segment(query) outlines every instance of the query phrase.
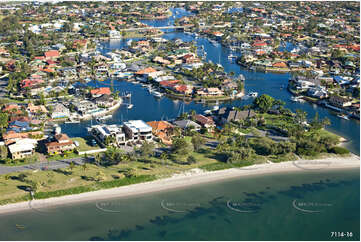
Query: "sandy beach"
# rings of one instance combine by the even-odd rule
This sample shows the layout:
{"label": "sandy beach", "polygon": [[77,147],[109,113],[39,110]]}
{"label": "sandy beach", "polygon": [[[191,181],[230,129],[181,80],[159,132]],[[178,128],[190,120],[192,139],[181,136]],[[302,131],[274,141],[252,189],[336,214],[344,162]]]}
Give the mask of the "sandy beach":
{"label": "sandy beach", "polygon": [[191,170],[185,173],[175,174],[171,177],[149,182],[115,188],[59,197],[31,201],[31,206],[28,201],[0,206],[0,214],[17,212],[31,209],[31,207],[41,208],[42,207],[50,207],[65,204],[105,199],[132,196],[149,193],[156,192],[185,187],[193,185],[212,182],[244,176],[255,176],[274,173],[301,172],[311,172],[323,170],[345,169],[360,168],[360,157],[355,155],[348,157],[335,157],[323,159],[309,160],[301,160],[277,163],[268,163],[239,168],[234,168],[223,170],[208,172],[198,169]]}

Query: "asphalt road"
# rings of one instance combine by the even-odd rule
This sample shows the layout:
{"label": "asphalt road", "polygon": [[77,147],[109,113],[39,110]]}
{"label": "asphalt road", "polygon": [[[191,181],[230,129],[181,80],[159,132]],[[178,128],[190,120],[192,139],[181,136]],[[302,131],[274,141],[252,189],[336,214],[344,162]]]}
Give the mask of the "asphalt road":
{"label": "asphalt road", "polygon": [[42,170],[46,169],[53,170],[68,167],[71,162],[73,161],[75,165],[80,165],[84,164],[85,160],[84,158],[80,157],[81,158],[76,158],[60,160],[47,162],[41,162],[30,164],[19,166],[0,166],[0,175],[15,172],[31,171],[38,170]]}

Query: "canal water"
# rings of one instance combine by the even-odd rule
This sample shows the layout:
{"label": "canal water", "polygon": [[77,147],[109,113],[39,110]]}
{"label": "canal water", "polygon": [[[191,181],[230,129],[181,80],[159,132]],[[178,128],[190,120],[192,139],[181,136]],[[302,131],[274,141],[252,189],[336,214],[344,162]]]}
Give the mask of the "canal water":
{"label": "canal water", "polygon": [[[206,53],[206,61],[211,61],[222,65],[227,73],[234,72],[236,76],[242,73],[245,77],[245,88],[246,92],[257,91],[259,95],[266,94],[273,96],[274,98],[283,100],[286,104],[285,106],[293,111],[300,109],[308,112],[308,118],[313,118],[317,111],[321,118],[329,117],[331,124],[327,129],[341,136],[345,137],[348,141],[345,145],[350,151],[358,155],[360,154],[360,123],[356,120],[345,120],[337,117],[333,111],[310,103],[295,103],[290,100],[292,95],[286,90],[290,74],[282,74],[255,72],[243,69],[238,65],[228,59],[231,49],[218,45],[214,45],[206,38],[199,37],[181,32],[170,32],[173,30],[165,30],[167,31],[162,37],[166,39],[173,39],[178,38],[184,41],[196,41],[196,44],[200,49],[202,45]],[[166,97],[159,99],[148,93],[147,89],[143,88],[137,84],[117,81],[113,81],[114,89],[123,92],[129,91],[133,94],[131,101],[134,105],[133,109],[129,110],[124,106],[115,112],[113,118],[108,121],[108,123],[117,123],[132,119],[141,119],[145,121],[176,118],[183,111],[197,110],[200,114],[211,107],[209,105],[192,102],[188,103],[184,103],[181,101],[174,101]],[[79,123],[81,124],[61,124],[62,130],[70,136],[83,136],[87,135],[86,127],[95,122],[94,120]],[[100,51],[105,54],[113,49],[118,49],[122,48],[126,45],[126,41],[120,40],[112,40],[108,42],[103,42]],[[144,23],[154,26],[171,26],[174,22],[174,17],[166,20],[145,20]],[[240,106],[252,102],[252,98],[247,100],[237,100],[230,102],[220,104],[219,106]],[[171,9],[177,18],[189,15],[191,14],[183,9]],[[101,82],[93,81],[90,85],[99,87],[102,86],[110,86],[111,80]],[[235,55],[240,55],[240,53],[232,53]]]}

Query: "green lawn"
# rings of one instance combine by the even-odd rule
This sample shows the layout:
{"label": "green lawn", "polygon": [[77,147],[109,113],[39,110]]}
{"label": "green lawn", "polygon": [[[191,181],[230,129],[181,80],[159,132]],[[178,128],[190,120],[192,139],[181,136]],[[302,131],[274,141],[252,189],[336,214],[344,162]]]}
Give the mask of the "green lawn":
{"label": "green lawn", "polygon": [[90,141],[93,139],[90,137],[83,138],[79,137],[75,137],[77,138],[71,138],[71,140],[76,141],[79,143],[79,147],[78,145],[77,150],[81,152],[82,151],[86,151],[100,149],[101,147],[97,144],[94,146],[90,145]]}

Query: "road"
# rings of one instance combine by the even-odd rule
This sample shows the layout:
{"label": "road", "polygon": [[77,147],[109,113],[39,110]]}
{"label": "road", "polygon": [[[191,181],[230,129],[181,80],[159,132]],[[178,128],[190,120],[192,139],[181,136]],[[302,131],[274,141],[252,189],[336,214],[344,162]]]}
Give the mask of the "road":
{"label": "road", "polygon": [[69,166],[69,165],[72,161],[77,165],[81,165],[85,163],[85,158],[81,157],[77,158],[74,158],[61,160],[46,162],[41,162],[30,164],[19,166],[0,166],[0,175],[16,172],[30,171],[46,169],[46,168],[52,170],[56,169],[65,168]]}

